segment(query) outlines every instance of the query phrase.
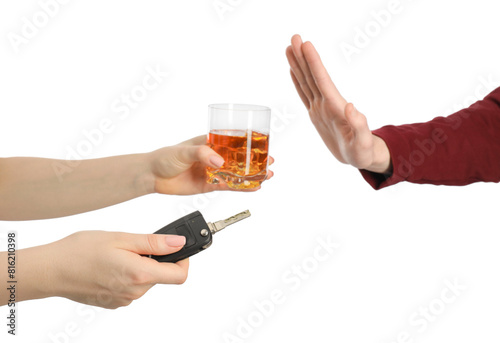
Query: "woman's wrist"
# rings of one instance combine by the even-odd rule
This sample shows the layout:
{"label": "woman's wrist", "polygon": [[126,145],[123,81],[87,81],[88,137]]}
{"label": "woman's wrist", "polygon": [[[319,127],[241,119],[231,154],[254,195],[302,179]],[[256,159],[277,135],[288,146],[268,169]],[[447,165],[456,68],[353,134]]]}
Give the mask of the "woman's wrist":
{"label": "woman's wrist", "polygon": [[16,297],[18,301],[46,298],[48,297],[57,296],[57,289],[58,280],[55,278],[57,266],[60,261],[50,258],[49,254],[50,250],[49,245],[44,245],[31,248],[22,249],[17,252],[19,262],[18,265],[18,293]]}
{"label": "woman's wrist", "polygon": [[139,163],[138,173],[135,184],[137,189],[137,196],[139,196],[156,193],[155,187],[156,179],[153,170],[153,160],[154,158],[152,153],[145,153],[137,155]]}

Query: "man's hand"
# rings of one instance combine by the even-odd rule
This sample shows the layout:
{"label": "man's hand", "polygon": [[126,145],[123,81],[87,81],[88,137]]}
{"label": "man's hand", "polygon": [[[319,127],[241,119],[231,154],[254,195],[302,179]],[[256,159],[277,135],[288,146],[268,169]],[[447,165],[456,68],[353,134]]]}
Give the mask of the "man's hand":
{"label": "man's hand", "polygon": [[359,169],[365,169],[373,172],[386,174],[391,172],[391,163],[390,154],[386,144],[382,139],[372,134],[368,126],[366,117],[341,96],[322,63],[318,53],[310,42],[302,43],[300,35],[294,35],[292,39],[292,45],[287,48],[286,55],[291,68],[291,76],[300,97],[309,112],[310,118],[326,145],[332,153],[340,162],[350,164]]}

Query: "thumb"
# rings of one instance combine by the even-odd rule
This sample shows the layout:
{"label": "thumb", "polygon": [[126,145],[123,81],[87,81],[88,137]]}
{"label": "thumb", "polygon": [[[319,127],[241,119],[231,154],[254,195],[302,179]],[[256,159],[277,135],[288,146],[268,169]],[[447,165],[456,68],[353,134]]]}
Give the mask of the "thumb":
{"label": "thumb", "polygon": [[143,255],[166,255],[174,253],[180,250],[186,244],[186,240],[185,236],[157,234],[135,234],[123,233],[119,240],[119,247]]}
{"label": "thumb", "polygon": [[217,168],[221,167],[224,163],[224,159],[213,150],[209,147],[205,145],[199,145],[197,146],[184,146],[183,149],[178,150],[177,160],[182,163],[187,165],[191,165],[196,162],[199,162],[205,165],[212,167]]}
{"label": "thumb", "polygon": [[356,109],[352,103],[348,103],[345,108],[344,111],[345,116],[352,129],[355,139],[361,142],[368,142],[371,140],[372,134],[368,126],[367,120],[365,116],[360,112]]}

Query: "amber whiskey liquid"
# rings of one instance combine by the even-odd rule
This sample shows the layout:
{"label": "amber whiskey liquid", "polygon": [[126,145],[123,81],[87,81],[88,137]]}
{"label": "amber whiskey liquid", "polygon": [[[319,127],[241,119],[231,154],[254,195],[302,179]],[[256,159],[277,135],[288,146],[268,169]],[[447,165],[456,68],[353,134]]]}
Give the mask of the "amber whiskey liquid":
{"label": "amber whiskey liquid", "polygon": [[218,178],[223,180],[229,187],[236,189],[249,189],[257,187],[265,180],[267,175],[268,157],[269,136],[255,131],[223,130],[213,130],[209,133],[208,140],[208,145],[215,151],[224,158],[225,162],[223,166],[218,169],[207,167],[207,182],[215,184],[220,182]]}

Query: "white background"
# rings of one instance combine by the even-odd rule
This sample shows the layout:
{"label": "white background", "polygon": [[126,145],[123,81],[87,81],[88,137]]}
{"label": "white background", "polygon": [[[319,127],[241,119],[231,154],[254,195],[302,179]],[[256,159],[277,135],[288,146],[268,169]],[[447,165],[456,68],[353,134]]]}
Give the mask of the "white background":
{"label": "white background", "polygon": [[[150,151],[206,132],[208,104],[220,102],[252,103],[273,107],[276,119],[271,144],[275,177],[254,194],[222,193],[205,197],[147,196],[101,210],[59,219],[27,222],[0,222],[2,250],[6,250],[5,231],[17,229],[21,248],[48,243],[80,230],[98,229],[150,233],[183,215],[187,209],[200,209],[208,221],[221,219],[248,208],[253,217],[216,235],[212,248],[192,258],[189,279],[183,286],[159,285],[128,307],[103,311],[58,298],[19,303],[18,336],[14,340],[6,332],[7,307],[0,308],[0,340],[4,342],[226,342],[224,332],[238,336],[239,319],[260,318],[254,303],[269,300],[274,289],[284,292],[284,300],[254,328],[244,342],[396,342],[400,333],[409,333],[408,342],[448,342],[499,341],[500,300],[498,198],[499,184],[476,184],[465,187],[439,187],[405,183],[380,191],[373,191],[354,168],[338,163],[322,143],[293,87],[284,51],[294,32],[315,44],[341,93],[368,116],[370,127],[425,121],[469,104],[484,77],[499,81],[498,6],[489,0],[463,1],[400,0],[400,12],[391,16],[390,23],[377,32],[372,11],[387,10],[390,0],[336,1],[232,0],[232,9],[219,16],[211,0],[173,1],[68,1],[46,25],[16,51],[7,38],[9,33],[21,34],[24,17],[31,18],[42,9],[36,0],[0,3],[0,156],[29,156],[65,158],[67,147],[76,147],[84,138],[82,131],[95,129],[103,118],[110,118],[116,127],[86,158]],[[112,103],[141,83],[148,67],[159,67],[170,72],[159,88],[153,91],[123,121],[111,108]],[[329,238],[341,245],[297,287],[283,279],[297,265],[310,262],[319,240]],[[347,61],[340,44],[354,44],[357,28],[363,30],[372,27],[370,42]],[[468,288],[442,309],[438,307],[446,281],[456,279]],[[434,304],[440,313],[423,329],[409,321],[417,310]],[[61,334],[69,325],[77,328],[66,340]]]}

